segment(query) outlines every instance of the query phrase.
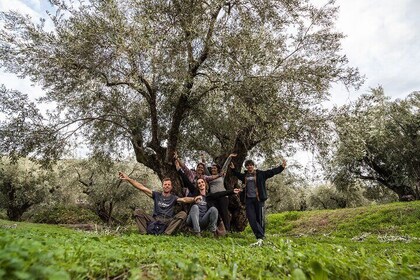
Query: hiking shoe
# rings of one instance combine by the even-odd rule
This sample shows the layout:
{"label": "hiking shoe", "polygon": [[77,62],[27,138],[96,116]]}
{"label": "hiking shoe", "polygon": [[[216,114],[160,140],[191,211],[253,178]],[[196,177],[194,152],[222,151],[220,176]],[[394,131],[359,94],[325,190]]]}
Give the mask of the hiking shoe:
{"label": "hiking shoe", "polygon": [[263,244],[263,239],[257,239],[257,242],[250,244],[251,247],[261,247]]}

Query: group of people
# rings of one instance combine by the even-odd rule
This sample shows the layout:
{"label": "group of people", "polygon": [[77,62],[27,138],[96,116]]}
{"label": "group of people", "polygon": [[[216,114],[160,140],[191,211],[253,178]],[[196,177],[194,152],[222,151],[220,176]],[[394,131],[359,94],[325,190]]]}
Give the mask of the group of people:
{"label": "group of people", "polygon": [[[226,231],[230,232],[229,196],[241,193],[241,200],[245,205],[247,219],[257,240],[252,246],[262,246],[265,235],[264,212],[264,203],[267,199],[266,180],[283,171],[287,165],[285,160],[277,167],[267,170],[259,170],[255,168],[255,163],[251,160],[247,160],[244,165],[246,169],[244,173],[238,172],[231,161],[236,154],[229,155],[222,168],[217,164],[212,164],[210,173],[204,162],[199,162],[195,170],[190,170],[179,158],[175,152],[174,160],[176,169],[186,188],[185,197],[178,197],[172,193],[172,181],[169,177],[162,180],[162,192],[153,191],[124,173],[119,171],[119,178],[129,183],[150,197],[154,200],[154,208],[152,216],[141,209],[136,209],[133,214],[140,233],[145,234],[149,233],[170,235],[184,223],[191,227],[194,234],[200,236],[203,229],[208,229],[216,238],[218,234],[218,223],[223,223]],[[225,176],[229,167],[234,175],[244,184],[242,189],[236,188],[232,190],[226,190],[224,183]],[[192,204],[188,212],[182,211],[175,213],[175,205],[178,203]]]}

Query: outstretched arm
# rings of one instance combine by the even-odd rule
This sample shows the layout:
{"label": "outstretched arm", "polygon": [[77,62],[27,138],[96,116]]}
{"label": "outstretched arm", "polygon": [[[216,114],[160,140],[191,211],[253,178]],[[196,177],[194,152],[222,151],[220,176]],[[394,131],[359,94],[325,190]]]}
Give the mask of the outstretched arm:
{"label": "outstretched arm", "polygon": [[196,198],[197,197],[181,197],[183,198],[179,198],[178,197],[177,202],[184,203],[194,203]]}
{"label": "outstretched arm", "polygon": [[179,170],[177,171],[183,182],[185,187],[187,187],[191,195],[196,195],[198,192],[198,190],[194,184],[193,184],[182,170]]}
{"label": "outstretched arm", "polygon": [[235,153],[231,153],[233,154],[230,154],[224,163],[224,164],[221,171],[222,175],[225,176],[227,172],[227,170],[232,159],[232,157],[236,157],[238,155]]}
{"label": "outstretched arm", "polygon": [[201,158],[201,163],[203,163],[205,167],[204,170],[204,171],[207,176],[211,176],[211,174],[207,166],[205,158],[203,151],[200,156]]}
{"label": "outstretched arm", "polygon": [[216,174],[218,175],[202,175],[201,177],[208,182],[212,181],[222,176],[221,174]]}
{"label": "outstretched arm", "polygon": [[150,197],[152,197],[152,190],[149,189],[142,184],[131,178],[127,175],[124,173],[120,171],[119,174],[119,178],[124,181],[126,181],[136,188],[143,192]]}
{"label": "outstretched arm", "polygon": [[179,165],[188,178],[190,182],[194,182],[194,178],[195,174],[180,160],[176,151],[174,155],[174,160],[178,161]]}
{"label": "outstretched arm", "polygon": [[232,190],[223,191],[214,193],[208,193],[206,196],[207,199],[214,200],[224,196],[229,196],[234,194],[238,194],[241,190],[241,189],[236,188]]}
{"label": "outstretched arm", "polygon": [[240,181],[244,182],[245,180],[245,174],[239,172],[235,170],[235,166],[233,162],[231,162],[230,165],[231,170],[233,175],[239,179]]}
{"label": "outstretched arm", "polygon": [[283,158],[281,165],[275,168],[269,170],[263,171],[265,174],[266,178],[270,178],[277,174],[281,173],[285,168],[287,165],[286,159],[285,161]]}

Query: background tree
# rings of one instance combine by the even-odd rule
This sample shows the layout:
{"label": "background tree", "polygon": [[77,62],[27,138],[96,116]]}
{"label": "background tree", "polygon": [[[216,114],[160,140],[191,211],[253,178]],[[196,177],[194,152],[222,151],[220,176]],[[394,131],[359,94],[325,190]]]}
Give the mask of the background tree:
{"label": "background tree", "polygon": [[[381,204],[395,202],[399,199],[397,194],[388,188],[382,185],[378,184],[371,184],[370,186],[366,186],[364,196],[369,200],[375,203],[383,203]],[[366,184],[366,181],[362,182]]]}
{"label": "background tree", "polygon": [[146,210],[152,210],[152,202],[148,197],[141,194],[134,188],[127,186],[121,186],[122,181],[117,177],[118,171],[123,170],[133,178],[140,181],[153,190],[160,190],[160,183],[157,177],[153,176],[145,167],[137,163],[127,162],[115,162],[111,159],[106,157],[98,157],[88,160],[80,160],[68,167],[68,170],[72,170],[76,176],[73,176],[74,179],[73,184],[79,184],[85,197],[87,206],[98,215],[101,220],[108,225],[115,224],[126,224],[130,218],[133,210],[139,206]]}
{"label": "background tree", "polygon": [[32,206],[39,204],[45,200],[49,196],[49,191],[53,189],[55,185],[55,177],[50,174],[47,170],[41,168],[38,164],[26,159],[20,159],[19,161],[12,163],[4,157],[0,157],[0,204],[2,208],[6,209],[8,219],[15,221],[19,221],[24,213],[29,210]]}
{"label": "background tree", "polygon": [[281,176],[276,176],[267,181],[268,198],[265,204],[265,208],[268,213],[278,213],[284,211],[303,211],[307,209],[306,201],[306,197],[309,192],[309,184],[300,176],[291,172],[289,167],[286,172],[285,170]]}
{"label": "background tree", "polygon": [[329,184],[325,184],[314,187],[307,195],[307,205],[308,209],[332,209],[341,208],[356,207],[368,204],[369,202],[364,196],[365,189],[361,187],[355,187],[350,190],[352,191],[345,191],[344,189],[338,190],[335,185]]}
{"label": "background tree", "polygon": [[385,186],[397,194],[401,200],[408,196],[419,199],[420,171],[420,123],[420,92],[415,92],[409,95],[406,99],[391,101],[385,96],[382,88],[372,89],[371,94],[361,96],[358,100],[351,104],[336,109],[334,123],[337,130],[337,138],[335,144],[337,148],[330,163],[330,172],[335,183],[339,188],[356,185],[358,180],[364,180]]}
{"label": "background tree", "polygon": [[[5,69],[42,85],[47,95],[42,101],[57,104],[57,110],[46,116],[45,128],[31,129],[26,134],[44,136],[30,144],[20,140],[23,132],[15,125],[19,122],[30,128],[31,117],[14,119],[2,128],[1,138],[4,143],[14,143],[10,147],[5,144],[2,149],[13,154],[26,155],[31,150],[46,159],[59,157],[70,135],[80,134],[95,150],[118,154],[129,140],[138,161],[155,171],[161,178],[175,173],[172,163],[173,152],[177,149],[181,152],[197,149],[204,150],[220,162],[231,151],[239,152],[235,163],[239,166],[254,147],[256,152],[269,156],[273,150],[284,150],[293,141],[310,143],[322,124],[323,111],[315,105],[327,97],[330,83],[338,80],[348,86],[359,86],[360,78],[356,69],[347,67],[347,58],[340,53],[340,41],[344,36],[333,29],[337,10],[332,0],[319,9],[307,1],[168,1],[144,0],[76,1],[54,0],[51,15],[52,28],[45,28],[45,19],[35,24],[29,17],[13,12],[1,13],[1,20],[4,27],[0,32],[0,66]],[[15,133],[9,133],[12,127]]]}

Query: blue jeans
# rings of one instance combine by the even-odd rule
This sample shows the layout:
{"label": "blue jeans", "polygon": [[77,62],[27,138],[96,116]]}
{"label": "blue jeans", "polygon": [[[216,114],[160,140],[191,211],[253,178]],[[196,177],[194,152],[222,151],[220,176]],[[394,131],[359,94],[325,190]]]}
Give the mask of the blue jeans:
{"label": "blue jeans", "polygon": [[246,201],[246,215],[248,219],[251,228],[253,232],[257,239],[263,239],[265,236],[265,232],[264,215],[263,211],[264,203],[259,201],[255,198],[247,198]]}
{"label": "blue jeans", "polygon": [[217,226],[218,214],[218,210],[214,207],[210,207],[207,211],[204,216],[200,217],[199,214],[199,209],[197,205],[193,205],[191,208],[186,221],[187,225],[192,225],[194,232],[200,232],[202,227],[203,229],[207,228],[212,232],[216,231]]}

